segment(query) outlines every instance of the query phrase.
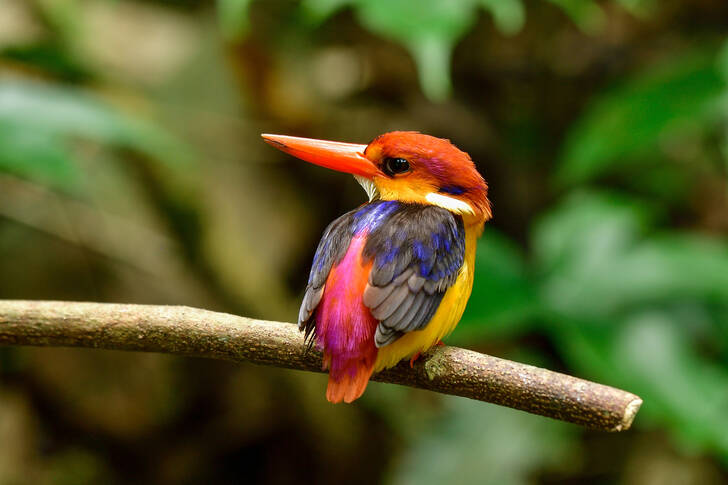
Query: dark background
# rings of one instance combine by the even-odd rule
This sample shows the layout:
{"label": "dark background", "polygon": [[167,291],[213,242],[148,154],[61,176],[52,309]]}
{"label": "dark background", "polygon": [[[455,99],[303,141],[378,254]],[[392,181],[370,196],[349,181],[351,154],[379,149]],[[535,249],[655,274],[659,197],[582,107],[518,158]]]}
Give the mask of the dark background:
{"label": "dark background", "polygon": [[273,320],[294,321],[315,245],[328,222],[366,199],[352,178],[302,163],[263,144],[258,134],[268,132],[364,143],[390,129],[416,130],[449,139],[471,154],[490,185],[495,215],[479,244],[475,287],[464,319],[447,342],[628,389],[645,399],[632,431],[604,434],[482,403],[373,382],[355,405],[331,405],[324,400],[326,376],[170,356],[64,349],[0,348],[0,484],[172,483],[549,483],[706,484],[728,482],[728,5],[724,0],[531,0],[399,0],[209,1],[5,0],[0,3],[0,297],[190,305]]}

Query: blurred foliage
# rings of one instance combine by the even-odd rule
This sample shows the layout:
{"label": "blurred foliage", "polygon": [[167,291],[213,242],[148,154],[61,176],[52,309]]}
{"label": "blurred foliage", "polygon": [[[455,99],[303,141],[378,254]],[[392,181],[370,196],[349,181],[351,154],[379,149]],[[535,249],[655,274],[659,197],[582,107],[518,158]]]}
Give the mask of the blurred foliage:
{"label": "blurred foliage", "polygon": [[572,129],[566,141],[561,167],[561,179],[566,183],[584,182],[612,170],[628,176],[636,164],[654,162],[654,153],[660,150],[660,143],[668,146],[663,148],[666,152],[672,146],[685,143],[684,137],[705,136],[705,132],[715,128],[717,120],[725,119],[725,112],[717,107],[720,97],[725,91],[725,82],[721,77],[713,49],[705,49],[696,54],[682,55],[669,60],[665,66],[653,67],[596,99],[586,113]]}
{"label": "blurred foliage", "polygon": [[248,29],[248,11],[251,0],[218,0],[218,7],[217,7],[220,26],[222,32],[226,39],[231,41],[238,40],[244,36]]}
{"label": "blurred foliage", "polygon": [[[526,14],[522,0],[454,0],[446,2],[431,0],[416,2],[409,0],[303,0],[302,5],[305,17],[317,25],[342,8],[349,6],[353,8],[362,24],[374,33],[397,42],[408,49],[417,64],[421,86],[425,94],[433,100],[443,100],[450,94],[451,88],[449,75],[452,51],[457,43],[474,25],[478,7],[491,13],[495,26],[505,35],[517,34],[524,26]],[[603,29],[605,18],[601,5],[592,0],[548,0],[561,9],[585,32],[596,34]],[[644,7],[643,2],[623,1],[622,5],[637,12]],[[235,13],[223,18],[223,22],[235,22]],[[222,4],[231,3],[243,4],[247,2],[227,1]],[[239,25],[244,25],[244,21],[239,21]]]}
{"label": "blurred foliage", "polygon": [[159,356],[49,349],[0,349],[0,442],[16,444],[0,450],[0,483],[172,483],[289,482],[492,483],[725,483],[728,479],[728,370],[728,5],[720,0],[682,1],[459,0],[447,2],[398,0],[204,1],[4,0],[0,12],[0,297],[69,299],[193,305],[272,319],[293,319],[315,245],[328,221],[364,200],[354,181],[292,160],[260,143],[259,132],[277,132],[362,142],[390,129],[413,129],[448,138],[472,154],[490,185],[495,214],[479,243],[475,284],[467,312],[449,342],[629,389],[645,400],[633,431],[609,436],[490,405],[374,383],[356,406],[331,406],[324,402],[322,376]]}
{"label": "blurred foliage", "polygon": [[412,485],[422,483],[445,483],[456,477],[459,484],[492,484],[515,485],[530,483],[529,476],[534,469],[559,469],[575,457],[573,428],[564,427],[553,421],[541,419],[511,410],[501,410],[492,405],[485,405],[472,401],[448,397],[444,400],[445,417],[433,423],[424,435],[418,438],[418,445],[408,450],[394,472],[392,483]]}
{"label": "blurred foliage", "polygon": [[479,6],[490,11],[498,28],[505,33],[514,33],[521,29],[524,19],[524,10],[520,0],[459,0],[448,2],[433,0],[414,2],[406,0],[307,0],[301,5],[310,19],[320,23],[342,7],[350,5],[354,8],[362,24],[374,33],[399,43],[409,50],[418,66],[420,79],[424,92],[433,99],[440,100],[446,97],[451,89],[449,76],[451,53],[456,43],[472,26],[476,19],[475,11]]}
{"label": "blurred foliage", "polygon": [[77,154],[73,152],[70,142],[77,140],[93,141],[105,145],[133,149],[155,160],[171,164],[188,163],[192,161],[182,142],[154,124],[123,114],[92,95],[66,87],[55,87],[33,82],[0,81],[0,123],[3,149],[0,155],[0,169],[19,175],[67,189],[78,183],[81,176],[79,168],[74,163]]}
{"label": "blurred foliage", "polygon": [[[532,242],[534,257],[531,270],[524,272],[524,257],[505,247],[496,255],[494,249],[503,243],[497,234],[486,234],[479,247],[477,267],[482,276],[475,286],[470,306],[462,324],[467,330],[463,336],[472,340],[474,332],[481,331],[486,336],[536,328],[550,335],[571,370],[629,389],[639,389],[644,401],[641,418],[663,423],[692,448],[709,447],[728,457],[728,443],[722,430],[728,426],[723,410],[728,403],[728,343],[725,317],[728,311],[728,242],[692,234],[668,233],[644,237],[650,231],[648,214],[644,204],[619,196],[586,192],[574,194],[544,217],[535,227]],[[708,355],[692,350],[708,343],[711,347]],[[495,324],[483,325],[484,320]]]}

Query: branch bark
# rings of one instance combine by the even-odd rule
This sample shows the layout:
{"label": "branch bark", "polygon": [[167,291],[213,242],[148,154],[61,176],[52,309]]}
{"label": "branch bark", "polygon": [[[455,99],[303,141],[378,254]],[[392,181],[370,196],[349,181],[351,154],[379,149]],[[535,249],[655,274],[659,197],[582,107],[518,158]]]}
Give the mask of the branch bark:
{"label": "branch bark", "polygon": [[[187,307],[63,302],[23,301],[0,301],[0,345],[61,346],[156,352],[210,358],[321,372],[321,354],[315,351],[307,351],[296,325],[252,319]],[[374,380],[435,391],[502,405],[600,430],[621,431],[629,428],[642,403],[638,396],[618,389],[543,369],[502,359],[455,347],[441,346],[423,355],[412,368],[405,362],[375,375]]]}

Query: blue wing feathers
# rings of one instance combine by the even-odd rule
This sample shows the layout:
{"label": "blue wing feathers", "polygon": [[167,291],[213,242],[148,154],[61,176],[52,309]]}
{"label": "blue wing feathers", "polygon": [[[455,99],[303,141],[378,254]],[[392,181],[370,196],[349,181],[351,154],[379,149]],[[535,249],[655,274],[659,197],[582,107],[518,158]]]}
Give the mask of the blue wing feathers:
{"label": "blue wing feathers", "polygon": [[362,257],[373,262],[368,284],[364,296],[364,303],[380,322],[375,337],[376,345],[380,347],[394,341],[405,332],[422,329],[435,313],[445,292],[455,281],[464,260],[465,248],[465,235],[462,220],[448,211],[439,207],[390,201],[376,201],[343,215],[328,226],[316,251],[299,317],[299,325],[310,334],[315,331],[315,307],[320,301],[329,272],[344,256],[354,235],[365,233],[367,238]]}

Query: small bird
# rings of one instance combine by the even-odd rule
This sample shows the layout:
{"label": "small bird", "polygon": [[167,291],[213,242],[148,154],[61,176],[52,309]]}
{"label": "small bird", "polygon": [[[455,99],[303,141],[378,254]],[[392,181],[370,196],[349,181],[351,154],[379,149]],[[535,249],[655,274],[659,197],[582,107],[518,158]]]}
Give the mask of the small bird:
{"label": "small bird", "polygon": [[327,227],[315,253],[298,320],[299,327],[323,354],[323,369],[330,371],[326,396],[331,403],[352,402],[362,395],[373,372],[392,367],[405,358],[415,359],[450,333],[461,318],[472,289],[476,241],[491,213],[487,184],[468,155],[447,140],[415,132],[397,131],[380,135],[367,145],[354,144],[263,133],[262,138],[271,145],[304,161],[353,175],[369,196],[368,202],[336,219]]}

